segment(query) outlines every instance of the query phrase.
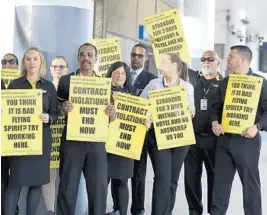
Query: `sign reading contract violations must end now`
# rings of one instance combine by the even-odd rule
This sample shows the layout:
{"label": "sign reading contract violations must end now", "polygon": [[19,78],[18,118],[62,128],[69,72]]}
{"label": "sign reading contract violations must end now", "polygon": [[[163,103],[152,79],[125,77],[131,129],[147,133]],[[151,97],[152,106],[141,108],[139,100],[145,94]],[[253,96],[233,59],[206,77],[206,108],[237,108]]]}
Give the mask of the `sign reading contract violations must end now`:
{"label": "sign reading contract violations must end now", "polygon": [[73,103],[74,109],[68,114],[67,133],[67,140],[87,141],[94,142],[106,142],[107,138],[107,132],[109,121],[109,117],[105,114],[105,110],[110,103],[111,87],[111,79],[107,78],[90,77],[80,76],[72,76],[70,82],[70,93],[69,100]]}
{"label": "sign reading contract violations must end now", "polygon": [[93,44],[97,47],[98,51],[98,61],[95,67],[95,70],[100,76],[105,77],[110,66],[114,63],[122,60],[120,43],[120,39],[117,37],[113,37],[115,38],[98,39],[94,39],[90,42]]}
{"label": "sign reading contract violations must end now", "polygon": [[113,154],[125,157],[132,159],[140,160],[140,158],[144,142],[146,131],[146,127],[144,124],[148,116],[148,100],[138,97],[123,93],[117,93],[115,101],[116,119],[112,122],[110,124],[108,131],[108,140],[106,144],[106,148],[107,152]]}
{"label": "sign reading contract violations must end now", "polygon": [[182,86],[178,86],[176,87],[172,87],[149,91],[149,100],[151,105],[150,110],[152,113],[154,126],[156,137],[157,142],[158,150],[173,148],[178,147],[195,144],[195,139],[191,117],[190,112],[188,106],[189,106],[188,101],[187,90]]}
{"label": "sign reading contract violations must end now", "polygon": [[1,72],[1,78],[4,82],[5,83],[5,87],[7,88],[11,81],[15,79],[20,77],[21,75],[21,74],[20,70],[12,69],[2,69]]}
{"label": "sign reading contract violations must end now", "polygon": [[59,168],[60,157],[59,156],[60,147],[63,130],[65,126],[66,121],[65,120],[65,116],[59,116],[58,119],[55,124],[54,124],[50,126],[52,133],[52,145],[50,161],[50,168]]}
{"label": "sign reading contract violations must end now", "polygon": [[42,104],[42,97],[43,91],[39,89],[35,90],[29,89],[25,90],[21,89],[17,90],[4,90],[1,92],[2,106],[2,122],[1,129],[2,133],[1,136],[2,156],[11,156],[34,155],[42,155],[42,148],[43,124],[40,117],[42,113],[43,109]]}
{"label": "sign reading contract violations must end now", "polygon": [[224,132],[229,133],[241,134],[248,128],[255,124],[255,119],[259,101],[261,90],[262,88],[263,78],[254,76],[243,75],[231,74],[229,77],[223,111],[222,121],[222,125]]}
{"label": "sign reading contract violations must end now", "polygon": [[149,34],[153,40],[153,51],[157,68],[159,68],[160,61],[161,59],[161,55],[167,53],[175,53],[179,55],[183,61],[188,62],[191,60],[188,49],[187,43],[184,34],[183,26],[177,9],[172,9],[161,13],[145,18],[144,22],[147,30]]}

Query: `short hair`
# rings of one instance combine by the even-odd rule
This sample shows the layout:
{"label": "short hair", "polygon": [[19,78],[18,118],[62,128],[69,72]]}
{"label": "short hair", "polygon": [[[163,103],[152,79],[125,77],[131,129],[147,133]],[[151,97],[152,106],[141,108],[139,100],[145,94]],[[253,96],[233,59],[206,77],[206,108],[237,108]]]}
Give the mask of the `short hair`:
{"label": "short hair", "polygon": [[252,59],[253,55],[251,50],[248,46],[242,45],[235,45],[237,46],[233,46],[229,49],[232,50],[237,50],[240,55],[245,58],[250,62],[252,61]]}
{"label": "short hair", "polygon": [[136,48],[137,47],[143,48],[145,51],[145,56],[147,57],[148,56],[147,49],[147,47],[143,44],[139,43],[135,45],[134,45],[132,49]]}
{"label": "short hair", "polygon": [[94,45],[90,43],[85,43],[81,45],[78,50],[78,55],[79,57],[80,49],[85,46],[90,46],[94,48],[95,52],[95,56],[97,57],[98,53],[98,51],[95,45]]}
{"label": "short hair", "polygon": [[126,80],[124,84],[124,87],[131,93],[133,92],[132,83],[131,75],[130,73],[130,69],[128,65],[124,62],[120,61],[116,61],[118,62],[115,62],[110,66],[106,75],[107,78],[111,78],[113,71],[114,71],[118,68],[123,67],[125,71],[126,75]]}
{"label": "short hair", "polygon": [[68,67],[68,62],[64,56],[56,56],[52,59],[51,63],[52,65],[53,60],[57,59],[61,59],[65,61],[67,69]]}
{"label": "short hair", "polygon": [[28,49],[27,49],[24,54],[21,62],[21,76],[23,76],[27,74],[27,69],[26,71],[25,63],[24,63],[27,52],[31,51],[33,50],[38,52],[40,57],[41,63],[40,68],[38,72],[39,73],[39,77],[43,77],[42,78],[46,76],[46,64],[44,56],[41,51],[37,48],[36,47],[32,47]]}
{"label": "short hair", "polygon": [[10,55],[15,58],[17,66],[18,65],[19,65],[18,59],[17,56],[12,53],[8,53],[4,55],[3,58],[4,58],[9,55]]}

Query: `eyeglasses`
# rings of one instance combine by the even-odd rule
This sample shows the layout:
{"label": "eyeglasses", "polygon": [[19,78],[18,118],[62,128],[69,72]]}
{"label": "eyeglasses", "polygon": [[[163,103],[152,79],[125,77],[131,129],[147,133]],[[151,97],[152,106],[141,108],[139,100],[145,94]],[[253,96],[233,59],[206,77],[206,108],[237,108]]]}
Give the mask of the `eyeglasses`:
{"label": "eyeglasses", "polygon": [[203,57],[199,60],[202,62],[208,61],[209,62],[214,62],[216,59],[213,57],[209,57],[207,58]]}
{"label": "eyeglasses", "polygon": [[133,58],[138,57],[136,58],[140,59],[144,58],[144,55],[142,54],[131,53],[131,57]]}
{"label": "eyeglasses", "polygon": [[16,63],[16,59],[12,59],[6,60],[7,59],[2,59],[1,62],[2,66],[6,65],[8,63],[11,65],[15,65]]}
{"label": "eyeglasses", "polygon": [[59,70],[65,69],[67,67],[63,65],[51,65],[51,66],[55,71],[58,67]]}
{"label": "eyeglasses", "polygon": [[88,52],[87,54],[83,52],[81,52],[77,55],[80,57],[82,57],[89,56],[87,57],[92,58],[96,55],[94,53]]}

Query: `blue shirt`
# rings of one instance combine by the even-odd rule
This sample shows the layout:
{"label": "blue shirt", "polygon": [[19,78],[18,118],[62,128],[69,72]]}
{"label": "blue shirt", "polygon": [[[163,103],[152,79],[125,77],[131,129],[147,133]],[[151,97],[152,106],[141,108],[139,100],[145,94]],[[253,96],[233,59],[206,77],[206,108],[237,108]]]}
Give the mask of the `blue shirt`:
{"label": "blue shirt", "polygon": [[[148,95],[149,91],[152,90],[164,88],[163,83],[163,77],[161,77],[151,80],[142,92],[140,96],[144,98],[148,99],[149,96]],[[194,106],[194,89],[192,85],[188,82],[186,82],[182,79],[180,79],[180,81],[179,85],[185,86],[187,90],[188,100],[189,98],[188,104],[189,102],[189,106]]]}

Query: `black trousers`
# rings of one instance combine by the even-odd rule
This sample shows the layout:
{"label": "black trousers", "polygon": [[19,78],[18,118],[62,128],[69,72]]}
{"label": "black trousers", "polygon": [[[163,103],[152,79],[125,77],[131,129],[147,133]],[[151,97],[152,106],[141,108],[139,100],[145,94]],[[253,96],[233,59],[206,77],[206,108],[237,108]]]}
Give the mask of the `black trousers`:
{"label": "black trousers", "polygon": [[145,181],[146,177],[147,161],[147,146],[148,136],[147,134],[144,142],[144,146],[141,155],[140,160],[135,160],[134,163],[134,167],[133,176],[131,180],[132,188],[132,197],[131,214],[136,215],[134,214],[138,214],[143,210],[145,210],[145,205],[144,207],[145,201]]}
{"label": "black trousers", "polygon": [[[4,196],[4,215],[10,215],[15,214],[16,208],[20,194],[22,188],[20,187],[12,187],[9,182],[7,189]],[[28,191],[26,203],[26,215],[36,215],[37,208],[40,200],[41,198],[41,186],[30,186]]]}
{"label": "black trousers", "polygon": [[201,182],[203,167],[203,162],[206,169],[207,176],[208,200],[207,210],[208,208],[208,213],[210,213],[214,176],[215,154],[216,145],[217,141],[217,137],[213,135],[211,136],[204,136],[196,135],[196,144],[190,146],[189,151],[186,157],[184,164],[184,174],[185,192],[189,208],[189,214],[196,215],[202,215],[203,211],[202,196],[202,187]]}
{"label": "black trousers", "polygon": [[118,210],[120,211],[120,215],[127,215],[128,206],[129,200],[129,194],[128,183],[128,179],[112,179],[108,179],[108,184],[111,180],[111,193],[113,200],[113,208],[116,212]]}
{"label": "black trousers", "polygon": [[158,150],[155,144],[148,144],[148,150],[151,160],[154,172],[154,177],[152,199],[152,210],[151,215],[171,215],[175,204],[176,194],[178,181],[183,163],[186,156],[188,152],[189,146],[179,147],[171,149],[162,150]]}
{"label": "black trousers", "polygon": [[88,210],[90,215],[105,215],[106,211],[107,185],[107,157],[105,147],[103,143],[81,142],[67,141],[62,143],[60,147],[60,179],[58,195],[57,202],[57,215],[71,215],[75,214],[75,210],[78,190],[80,179],[82,171],[83,171],[86,183],[89,206]]}
{"label": "black trousers", "polygon": [[245,215],[262,215],[261,194],[261,186],[258,166],[261,146],[261,138],[259,134],[253,139],[244,138],[239,135],[226,135],[228,134],[218,137],[216,153],[214,186],[213,191],[211,214],[214,215],[225,215],[228,208],[233,179],[237,169],[243,188],[243,206]]}
{"label": "black trousers", "polygon": [[[1,214],[3,215],[4,213],[4,195],[6,191],[8,185],[9,175],[9,171],[10,167],[9,164],[8,157],[1,157]],[[17,204],[15,214],[19,214],[19,209]]]}

